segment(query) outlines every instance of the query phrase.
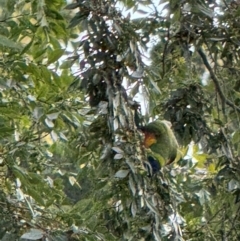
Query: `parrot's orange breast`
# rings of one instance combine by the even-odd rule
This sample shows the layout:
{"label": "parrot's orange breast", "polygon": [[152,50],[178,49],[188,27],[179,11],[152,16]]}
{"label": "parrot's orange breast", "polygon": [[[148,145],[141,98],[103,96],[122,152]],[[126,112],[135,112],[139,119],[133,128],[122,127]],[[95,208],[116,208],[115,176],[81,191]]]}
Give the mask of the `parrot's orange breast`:
{"label": "parrot's orange breast", "polygon": [[144,145],[147,149],[148,148],[153,144],[157,142],[155,135],[152,133],[145,132],[144,135],[145,133]]}

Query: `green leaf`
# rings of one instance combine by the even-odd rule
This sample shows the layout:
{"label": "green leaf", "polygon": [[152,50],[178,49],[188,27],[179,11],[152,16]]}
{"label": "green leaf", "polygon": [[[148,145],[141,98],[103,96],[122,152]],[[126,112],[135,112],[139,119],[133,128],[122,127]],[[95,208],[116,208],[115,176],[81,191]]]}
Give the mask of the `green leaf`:
{"label": "green leaf", "polygon": [[45,202],[43,198],[42,193],[35,189],[29,185],[27,189],[26,190],[29,195],[37,202],[41,205],[44,206],[45,206]]}
{"label": "green leaf", "polygon": [[45,122],[46,124],[49,128],[53,128],[54,127],[54,123],[50,120],[47,118],[45,118]]}
{"label": "green leaf", "polygon": [[60,65],[60,69],[70,69],[74,63],[74,61],[72,60],[66,60]]}
{"label": "green leaf", "polygon": [[57,112],[49,114],[46,115],[49,120],[53,120],[57,119],[60,113],[61,112]]}
{"label": "green leaf", "polygon": [[68,138],[63,134],[65,133],[60,132],[59,135],[62,140],[67,141],[68,141]]}
{"label": "green leaf", "polygon": [[25,170],[22,169],[22,168],[15,165],[12,169],[13,174],[14,172],[15,177],[19,178],[22,184],[26,185],[27,187],[29,184]]}
{"label": "green leaf", "polygon": [[210,194],[207,190],[203,189],[202,189],[198,192],[196,192],[197,197],[198,196],[200,204],[202,205],[206,203],[206,202],[210,200]]}
{"label": "green leaf", "polygon": [[146,204],[147,206],[154,214],[159,215],[159,211],[157,209],[153,204],[152,202],[147,199],[145,199]]}
{"label": "green leaf", "polygon": [[40,58],[41,57],[42,58],[46,55],[43,55],[47,52],[47,48],[46,47],[44,48],[41,46],[37,46],[40,48],[38,49],[35,51],[34,51],[32,55],[35,60]]}
{"label": "green leaf", "polygon": [[113,149],[116,153],[123,154],[124,152],[124,151],[118,147],[112,147],[112,151]]}
{"label": "green leaf", "polygon": [[143,76],[144,71],[142,67],[138,67],[138,69],[131,74],[131,77],[134,78],[139,79],[137,78],[142,78]]}
{"label": "green leaf", "polygon": [[136,192],[136,186],[133,178],[132,175],[130,175],[129,180],[129,186],[132,192],[133,196],[135,196]]}
{"label": "green leaf", "polygon": [[69,26],[69,28],[72,28],[76,26],[82,22],[82,20],[86,19],[90,12],[82,12],[84,13],[78,12],[71,20]]}
{"label": "green leaf", "polygon": [[50,36],[50,41],[54,49],[61,49],[61,45],[59,39],[54,38],[56,37]]}
{"label": "green leaf", "polygon": [[120,170],[116,173],[115,173],[114,177],[117,178],[124,178],[129,174],[129,170]]}
{"label": "green leaf", "polygon": [[32,38],[32,40],[22,49],[21,54],[22,55],[28,51],[31,47],[34,41],[34,38]]}
{"label": "green leaf", "polygon": [[239,129],[237,130],[233,133],[232,140],[233,144],[239,143],[240,141],[240,130]]}
{"label": "green leaf", "polygon": [[231,193],[232,192],[235,190],[239,189],[240,187],[240,183],[234,179],[231,179],[228,183],[228,189]]}
{"label": "green leaf", "polygon": [[131,212],[133,217],[135,217],[137,212],[137,206],[135,201],[134,200],[131,204]]}
{"label": "green leaf", "polygon": [[50,134],[53,141],[54,142],[58,141],[58,135],[57,134],[53,129]]}
{"label": "green leaf", "polygon": [[63,49],[55,49],[57,50],[49,51],[48,54],[48,65],[55,62],[56,61],[64,54],[65,50]]}
{"label": "green leaf", "polygon": [[195,4],[193,8],[191,9],[196,12],[200,12],[207,16],[207,17],[212,18],[213,18],[214,14],[212,10],[205,5],[203,4]]}
{"label": "green leaf", "polygon": [[33,117],[37,120],[39,120],[43,115],[44,114],[43,109],[42,107],[35,107],[33,111]]}
{"label": "green leaf", "polygon": [[154,88],[154,90],[157,94],[161,94],[161,91],[158,86],[156,82],[150,77],[149,76],[149,80],[151,84]]}
{"label": "green leaf", "polygon": [[24,233],[21,237],[21,239],[36,240],[42,239],[44,235],[44,232],[42,230],[38,229],[31,229],[30,232]]}
{"label": "green leaf", "polygon": [[69,4],[64,8],[70,10],[77,8],[81,6],[80,2],[76,2],[78,3],[73,3]]}
{"label": "green leaf", "polygon": [[51,70],[50,70],[45,66],[41,66],[40,71],[41,69],[41,74],[43,78],[44,81],[49,82],[51,79],[51,74],[52,74]]}
{"label": "green leaf", "polygon": [[118,154],[115,155],[114,158],[116,160],[122,159],[123,158],[123,154],[118,153]]}
{"label": "green leaf", "polygon": [[16,49],[20,49],[18,50],[22,49],[22,46],[19,44],[6,37],[7,36],[0,35],[0,45],[2,45],[2,46],[11,48]]}

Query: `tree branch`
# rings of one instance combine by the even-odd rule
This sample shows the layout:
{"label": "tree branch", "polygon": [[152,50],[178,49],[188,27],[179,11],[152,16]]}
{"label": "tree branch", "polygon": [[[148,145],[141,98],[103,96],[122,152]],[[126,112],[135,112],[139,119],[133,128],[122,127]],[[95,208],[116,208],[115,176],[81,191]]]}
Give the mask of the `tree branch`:
{"label": "tree branch", "polygon": [[214,72],[208,61],[206,56],[204,52],[201,47],[198,50],[198,52],[205,66],[208,70],[212,79],[218,94],[220,97],[222,102],[223,108],[225,104],[226,104],[239,112],[240,112],[240,108],[237,106],[232,102],[226,98],[221,88],[219,81]]}

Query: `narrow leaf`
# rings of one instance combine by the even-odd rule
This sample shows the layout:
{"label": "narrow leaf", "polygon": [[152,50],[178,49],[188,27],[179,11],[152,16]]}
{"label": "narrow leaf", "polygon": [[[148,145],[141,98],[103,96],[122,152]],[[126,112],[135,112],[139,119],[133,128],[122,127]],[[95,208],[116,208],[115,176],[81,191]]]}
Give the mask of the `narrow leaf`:
{"label": "narrow leaf", "polygon": [[48,54],[48,64],[54,63],[56,61],[62,56],[65,51],[64,49],[57,49],[49,53]]}
{"label": "narrow leaf", "polygon": [[61,112],[54,112],[56,113],[47,114],[47,118],[50,120],[54,120],[57,119],[60,113]]}
{"label": "narrow leaf", "polygon": [[132,175],[130,175],[129,180],[129,185],[133,195],[134,197],[136,193],[136,189],[134,181]]}
{"label": "narrow leaf", "polygon": [[45,118],[45,122],[46,124],[49,128],[53,128],[54,127],[54,123],[50,120],[47,118]]}
{"label": "narrow leaf", "polygon": [[135,217],[137,212],[137,206],[135,201],[133,201],[131,205],[131,212],[133,217]]}
{"label": "narrow leaf", "polygon": [[73,3],[69,4],[64,8],[70,10],[71,10],[76,8],[80,6],[80,4],[78,1],[77,3]]}
{"label": "narrow leaf", "polygon": [[56,132],[53,130],[52,130],[50,134],[51,134],[51,137],[54,143],[55,142],[58,140],[58,136]]}
{"label": "narrow leaf", "polygon": [[0,35],[0,45],[11,48],[16,49],[21,49],[21,46],[10,39],[3,35]]}
{"label": "narrow leaf", "polygon": [[128,175],[129,171],[130,170],[120,170],[113,176],[116,178],[124,178]]}
{"label": "narrow leaf", "polygon": [[112,147],[112,148],[116,153],[123,154],[124,153],[123,150],[118,147]]}
{"label": "narrow leaf", "polygon": [[38,120],[42,117],[40,116],[43,116],[43,109],[40,107],[35,107],[33,111],[33,117],[37,120]]}
{"label": "narrow leaf", "polygon": [[123,155],[121,154],[116,154],[114,157],[115,160],[122,159],[123,157]]}
{"label": "narrow leaf", "polygon": [[43,236],[44,232],[42,230],[38,229],[31,229],[30,232],[26,233],[21,236],[21,239],[38,240],[43,238]]}

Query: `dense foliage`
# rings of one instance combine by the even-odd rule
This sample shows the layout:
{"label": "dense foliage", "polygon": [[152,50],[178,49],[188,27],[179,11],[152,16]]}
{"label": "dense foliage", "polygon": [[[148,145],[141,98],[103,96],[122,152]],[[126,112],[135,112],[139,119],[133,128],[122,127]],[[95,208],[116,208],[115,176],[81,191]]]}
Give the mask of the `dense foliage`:
{"label": "dense foliage", "polygon": [[[0,239],[5,241],[12,240],[191,240],[240,240],[240,234],[240,178],[239,169],[240,135],[239,118],[240,106],[239,33],[240,5],[238,1],[142,0],[77,0],[73,1],[55,0],[0,0],[0,170]],[[143,146],[143,134],[140,128],[155,118],[170,120],[179,145],[177,162],[162,168],[158,174],[150,175],[147,152]]]}

